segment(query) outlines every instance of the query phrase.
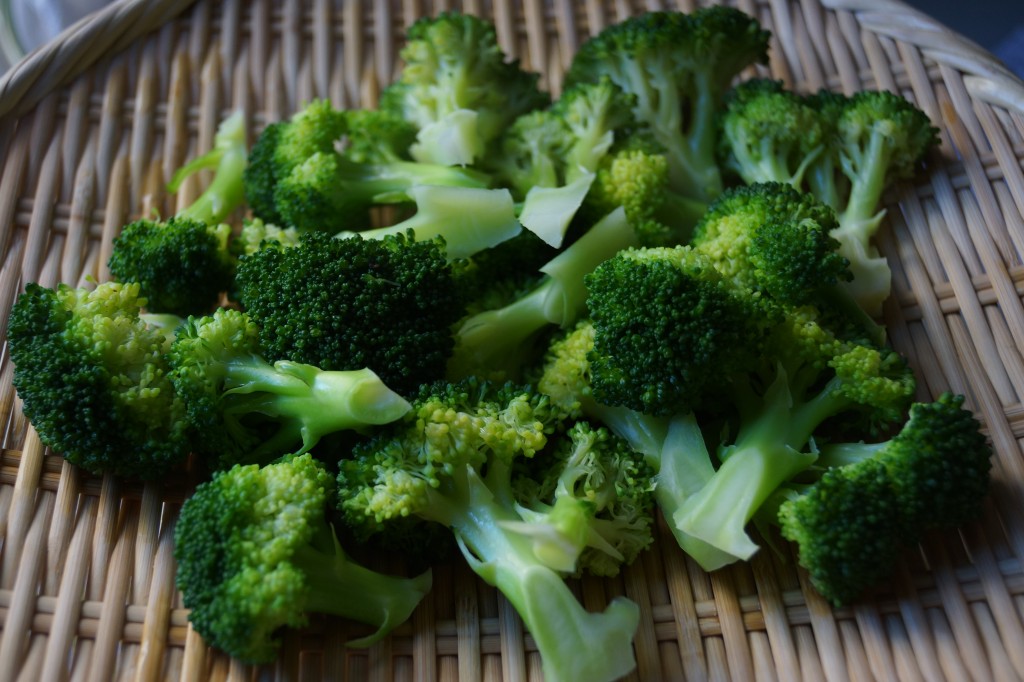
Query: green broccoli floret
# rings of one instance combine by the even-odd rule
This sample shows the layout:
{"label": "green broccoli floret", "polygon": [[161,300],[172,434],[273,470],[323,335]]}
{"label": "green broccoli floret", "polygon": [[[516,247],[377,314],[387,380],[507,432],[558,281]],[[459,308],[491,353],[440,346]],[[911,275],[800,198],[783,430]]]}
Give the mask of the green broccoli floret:
{"label": "green broccoli floret", "polygon": [[472,571],[503,594],[520,615],[540,651],[545,680],[614,680],[629,672],[636,665],[631,644],[640,614],[635,604],[623,598],[614,599],[602,613],[586,612],[559,573],[535,554],[532,539],[506,527],[523,522],[515,507],[513,477],[517,459],[539,457],[563,415],[543,396],[528,387],[501,386],[470,380],[457,384],[426,385],[414,402],[413,411],[400,423],[355,448],[352,458],[341,461],[338,479],[340,507],[352,526],[385,524],[390,520],[414,516],[450,527]]}
{"label": "green broccoli floret", "polygon": [[878,443],[834,443],[823,446],[816,466],[825,471],[817,481],[786,490],[775,517],[767,520],[779,526],[784,536],[798,545],[800,564],[806,568],[816,589],[836,606],[850,603],[889,576],[901,550],[919,542],[928,529],[957,527],[977,518],[990,481],[991,451],[973,414],[962,407],[964,397],[945,392],[935,402],[912,404],[907,421],[895,436]]}
{"label": "green broccoli floret", "polygon": [[840,251],[850,262],[854,278],[848,285],[852,296],[871,314],[879,314],[882,302],[889,296],[891,285],[891,271],[884,257],[880,256],[872,241],[885,213],[877,210],[884,190],[896,180],[913,178],[925,154],[938,143],[937,130],[923,112],[901,96],[885,91],[861,91],[850,97],[836,124],[838,165],[849,182],[849,192],[844,203],[835,207],[839,217],[839,228],[832,234],[840,241]]}
{"label": "green broccoli floret", "polygon": [[108,266],[113,278],[120,282],[139,282],[148,310],[183,315],[206,312],[215,306],[221,294],[230,289],[236,263],[228,247],[232,228],[222,221],[243,202],[242,176],[247,160],[244,116],[238,111],[221,123],[215,136],[213,149],[181,168],[172,180],[170,190],[175,192],[185,176],[205,168],[215,168],[213,181],[192,204],[165,221],[142,219],[126,225],[114,240]]}
{"label": "green broccoli floret", "polygon": [[[733,423],[720,431],[720,441],[705,450],[715,453],[714,474],[676,508],[672,520],[680,530],[736,558],[746,559],[758,549],[744,530],[751,517],[774,490],[815,461],[804,449],[826,421],[845,417],[870,426],[900,420],[914,389],[914,380],[902,358],[889,349],[841,337],[822,324],[815,307],[786,308],[764,304],[762,297],[721,276],[708,260],[688,247],[626,251],[600,265],[587,279],[588,305],[595,329],[594,349],[590,355],[590,380],[595,400],[670,419],[670,427],[689,411],[714,407],[721,413],[734,412]],[[693,444],[703,440],[703,436],[693,431],[679,435]]]}
{"label": "green broccoli floret", "polygon": [[569,574],[582,573],[605,576],[615,576],[653,542],[654,492],[654,473],[641,454],[631,448],[625,440],[586,421],[576,421],[564,437],[559,438],[552,453],[536,457],[527,472],[519,474],[514,481],[518,510],[524,521],[505,524],[506,528],[532,538],[535,554],[553,568]]}
{"label": "green broccoli floret", "polygon": [[456,12],[443,12],[435,16],[420,18],[406,30],[406,42],[399,53],[404,63],[398,78],[381,93],[380,104],[382,110],[400,116],[414,125],[418,132],[410,151],[413,158],[422,163],[446,165],[472,165],[487,156],[494,142],[517,116],[548,105],[549,97],[538,89],[538,75],[524,71],[517,60],[509,61],[499,46],[494,25],[481,18]]}
{"label": "green broccoli floret", "polygon": [[188,423],[196,435],[195,447],[213,469],[225,469],[237,463],[264,463],[288,453],[303,453],[314,447],[323,436],[345,430],[360,430],[394,421],[411,409],[408,402],[385,385],[369,368],[327,372],[311,365],[283,360],[270,364],[259,355],[259,330],[246,313],[231,309],[219,309],[211,316],[190,319],[178,331],[169,353],[173,386],[185,404]]}
{"label": "green broccoli floret", "polygon": [[678,195],[670,188],[669,161],[663,150],[645,135],[632,135],[605,156],[598,167],[596,178],[585,200],[586,208],[604,214],[621,205],[643,246],[672,246],[688,242],[694,227],[707,209],[707,204]]}
{"label": "green broccoli floret", "polygon": [[539,269],[545,278],[513,302],[499,309],[487,310],[469,316],[460,323],[455,333],[455,347],[448,365],[448,376],[455,378],[477,375],[492,378],[516,378],[541,355],[535,345],[538,336],[557,327],[569,327],[586,313],[586,289],[583,278],[599,264],[619,251],[635,244],[635,236],[622,210],[618,209],[605,217],[553,259]]}
{"label": "green broccoli floret", "polygon": [[403,157],[401,151],[403,128],[392,124],[388,113],[362,110],[337,110],[327,101],[317,99],[285,121],[268,125],[256,141],[244,174],[246,198],[255,215],[270,223],[295,227],[303,231],[319,230],[329,232],[364,229],[371,226],[369,210],[374,205],[409,201],[407,191],[417,185],[438,185],[485,187],[489,181],[484,175],[470,170],[416,162]]}
{"label": "green broccoli floret", "polygon": [[336,239],[322,233],[306,233],[297,247],[281,249],[263,249],[240,260],[236,277],[240,301],[260,330],[260,347],[268,362],[286,360],[315,366],[325,370],[355,370],[369,368],[397,393],[410,395],[423,383],[442,377],[453,346],[451,328],[463,314],[464,292],[440,240],[414,241],[404,234],[375,239],[350,238]]}
{"label": "green broccoli floret", "polygon": [[93,291],[61,285],[53,290],[31,282],[15,302],[8,321],[9,352],[14,365],[13,384],[23,404],[23,410],[44,443],[73,463],[94,474],[108,473],[136,479],[153,480],[161,478],[182,463],[190,450],[183,405],[171,386],[165,353],[169,338],[163,325],[152,327],[139,315],[145,302],[140,296],[140,285],[109,282],[98,285]]}
{"label": "green broccoli floret", "polygon": [[825,151],[831,143],[835,123],[823,119],[819,109],[794,92],[785,89],[781,81],[753,77],[738,84],[727,93],[725,107],[719,118],[719,160],[723,171],[736,175],[746,184],[773,182],[785,183],[802,190],[806,188],[804,177],[809,168]]}
{"label": "green broccoli floret", "polygon": [[430,572],[411,578],[382,574],[357,564],[342,549],[326,516],[333,503],[333,478],[308,454],[288,458],[261,468],[256,465],[238,466],[215,474],[211,480],[200,484],[182,506],[175,530],[174,555],[178,565],[176,581],[193,627],[208,643],[247,663],[273,662],[279,647],[278,630],[305,626],[311,613],[331,614],[370,625],[377,629],[368,637],[349,642],[350,646],[368,646],[405,621],[431,587]]}
{"label": "green broccoli floret", "polygon": [[667,151],[673,192],[707,203],[722,190],[722,182],[716,159],[717,135],[715,116],[732,81],[743,69],[756,63],[766,63],[769,34],[751,17],[733,8],[714,5],[687,13],[664,11],[647,12],[610,26],[583,44],[576,54],[566,77],[566,83],[595,82],[605,76],[636,99],[634,114],[639,121],[650,126],[655,138]]}
{"label": "green broccoli floret", "polygon": [[300,241],[300,232],[293,227],[284,228],[264,221],[259,218],[250,218],[243,221],[242,227],[238,235],[233,238],[230,244],[231,251],[234,256],[239,257],[252,254],[261,249],[270,246],[277,248],[287,248],[298,245]]}

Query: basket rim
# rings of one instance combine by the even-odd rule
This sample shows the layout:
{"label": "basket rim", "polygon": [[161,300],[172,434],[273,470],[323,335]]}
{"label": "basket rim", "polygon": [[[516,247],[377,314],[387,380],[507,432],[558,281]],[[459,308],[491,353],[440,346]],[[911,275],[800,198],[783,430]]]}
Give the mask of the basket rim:
{"label": "basket rim", "polygon": [[[116,0],[104,8],[84,17],[10,67],[0,79],[0,120],[23,115],[48,94],[73,78],[113,51],[117,51],[187,10],[197,0]],[[993,54],[962,34],[900,0],[818,0],[826,9],[851,12],[863,28],[917,47],[936,62],[956,69],[965,74],[964,83],[971,95],[988,103],[1024,113],[1024,80],[1011,71]]]}

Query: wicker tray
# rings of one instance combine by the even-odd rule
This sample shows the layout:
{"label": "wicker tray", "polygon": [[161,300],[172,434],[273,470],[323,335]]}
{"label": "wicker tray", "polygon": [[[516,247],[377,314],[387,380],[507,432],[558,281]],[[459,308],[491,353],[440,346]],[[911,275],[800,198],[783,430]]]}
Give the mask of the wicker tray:
{"label": "wicker tray", "polygon": [[[764,551],[751,563],[707,575],[682,555],[663,528],[661,542],[618,579],[573,582],[587,608],[600,608],[615,595],[626,594],[642,606],[634,679],[979,680],[1024,678],[1024,404],[1024,86],[983,50],[894,0],[738,0],[774,32],[769,74],[801,90],[895,89],[917,102],[941,129],[942,150],[929,175],[885,197],[890,210],[879,244],[895,268],[895,291],[884,312],[894,342],[921,375],[922,398],[947,389],[965,393],[995,446],[994,486],[983,520],[958,532],[928,538],[919,551],[906,553],[891,583],[872,601],[835,611],[818,597],[791,563]],[[244,108],[252,131],[287,115],[314,96],[329,96],[338,106],[369,106],[396,70],[398,42],[406,26],[420,15],[456,7],[494,20],[504,49],[544,75],[544,84],[557,94],[563,69],[582,40],[607,24],[648,7],[639,1],[403,2],[123,0],[86,19],[18,65],[0,83],[0,333],[13,299],[27,281],[77,284],[103,279],[111,238],[124,222],[157,208],[166,215],[176,209],[162,188],[172,169],[209,144],[218,120],[231,109]],[[345,640],[365,630],[334,620],[315,620],[308,629],[288,635],[278,665],[253,671],[208,648],[190,628],[173,584],[172,529],[186,488],[179,480],[144,486],[84,475],[44,448],[21,413],[5,353],[0,366],[0,543],[0,680],[56,680],[272,678],[276,679],[537,680],[541,666],[532,640],[506,602],[457,562],[436,569],[434,591],[404,627],[370,650],[346,649]],[[187,203],[198,191],[195,181],[180,196]]]}

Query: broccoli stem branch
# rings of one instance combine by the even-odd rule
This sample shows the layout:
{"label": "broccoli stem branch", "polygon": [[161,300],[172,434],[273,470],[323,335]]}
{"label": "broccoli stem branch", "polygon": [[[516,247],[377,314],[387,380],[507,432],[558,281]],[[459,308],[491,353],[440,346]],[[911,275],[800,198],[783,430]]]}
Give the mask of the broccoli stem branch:
{"label": "broccoli stem branch", "polygon": [[332,547],[325,551],[311,544],[299,548],[293,556],[292,563],[304,572],[309,590],[309,611],[333,615],[374,626],[378,629],[369,636],[347,642],[349,646],[369,646],[383,637],[398,625],[406,621],[431,587],[432,579],[430,570],[412,578],[383,574],[353,562],[344,552],[332,531],[326,526],[317,532],[322,538],[328,536]]}
{"label": "broccoli stem branch", "polygon": [[[496,587],[515,609],[535,641],[542,658],[545,679],[552,682],[584,680],[595,682],[610,682],[628,673],[635,665],[632,640],[639,621],[639,609],[634,603],[622,598],[614,599],[603,613],[592,613],[585,610],[560,575],[544,564],[534,555],[531,539],[504,528],[503,523],[522,521],[512,508],[499,503],[475,470],[468,466],[455,474],[457,494],[453,498],[439,492],[440,503],[438,511],[432,503],[427,514],[451,527],[472,570],[489,584]],[[579,654],[583,651],[592,652],[585,656]]]}
{"label": "broccoli stem branch", "polygon": [[193,203],[179,212],[180,216],[190,218],[208,225],[214,225],[221,222],[244,201],[243,175],[247,162],[247,151],[245,139],[245,120],[242,111],[237,111],[221,123],[215,136],[213,149],[191,161],[176,172],[169,185],[170,191],[177,191],[185,177],[203,169],[214,168],[215,174],[209,186]]}

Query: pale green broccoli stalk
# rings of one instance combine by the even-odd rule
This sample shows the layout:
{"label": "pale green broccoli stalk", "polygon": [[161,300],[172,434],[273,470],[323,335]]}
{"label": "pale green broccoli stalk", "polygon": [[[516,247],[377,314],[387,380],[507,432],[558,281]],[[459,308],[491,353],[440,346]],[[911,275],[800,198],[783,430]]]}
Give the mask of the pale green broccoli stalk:
{"label": "pale green broccoli stalk", "polygon": [[583,278],[599,264],[619,251],[635,244],[635,236],[620,208],[598,222],[576,241],[540,269],[544,277],[537,285],[510,304],[500,309],[484,311],[470,316],[461,322],[455,333],[455,347],[448,364],[448,376],[458,378],[473,375],[515,377],[536,358],[532,342],[541,333],[554,327],[569,327],[586,313],[586,289]]}
{"label": "pale green broccoli stalk", "polygon": [[404,63],[398,78],[381,93],[380,109],[405,119],[417,129],[416,141],[409,150],[414,160],[423,163],[446,165],[471,165],[485,158],[496,140],[509,124],[520,114],[547,106],[550,98],[537,87],[538,75],[524,71],[518,61],[509,61],[498,44],[494,25],[473,15],[442,11],[437,16],[420,18],[407,29],[406,42],[399,53]]}
{"label": "pale green broccoli stalk", "polygon": [[113,278],[120,282],[138,282],[149,311],[184,315],[207,312],[216,305],[221,294],[229,289],[234,273],[235,261],[229,250],[231,227],[223,222],[244,200],[242,180],[247,161],[244,115],[237,111],[221,123],[215,136],[213,148],[184,166],[176,173],[169,188],[173,193],[187,176],[201,169],[214,168],[215,172],[212,182],[193,203],[165,221],[142,219],[126,225],[114,240],[108,266]]}
{"label": "pale green broccoli stalk", "polygon": [[528,471],[517,476],[515,482],[518,513],[525,521],[507,523],[504,527],[532,538],[535,554],[554,569],[567,573],[615,576],[653,542],[654,492],[654,473],[641,454],[631,448],[627,442],[607,430],[581,420],[573,424],[567,435],[557,441],[554,452],[537,457]]}
{"label": "pale green broccoli stalk", "polygon": [[425,241],[440,237],[444,242],[444,250],[450,260],[464,259],[513,238],[522,233],[522,226],[516,216],[516,208],[509,190],[425,185],[410,188],[406,194],[416,203],[416,214],[387,227],[340,233],[335,237],[342,238],[357,235],[365,239],[379,239],[389,235],[403,235],[411,232],[416,241]]}
{"label": "pale green broccoli stalk", "polygon": [[722,190],[722,180],[716,161],[717,131],[715,116],[732,81],[744,68],[767,61],[768,33],[761,28],[755,19],[731,7],[713,6],[686,13],[666,11],[647,12],[610,26],[583,44],[575,55],[566,78],[566,83],[595,82],[606,76],[628,94],[635,96],[634,114],[639,122],[649,125],[656,140],[667,152],[673,191],[701,202],[711,201]]}
{"label": "pale green broccoli stalk", "polygon": [[195,447],[213,469],[224,469],[239,463],[266,463],[288,453],[305,453],[329,434],[349,430],[364,430],[397,420],[411,408],[408,402],[384,384],[371,369],[326,371],[311,365],[282,360],[271,364],[259,354],[258,329],[246,313],[231,309],[218,309],[211,317],[191,318],[180,328],[170,350],[171,382],[185,404],[188,422],[195,436]]}
{"label": "pale green broccoli stalk", "polygon": [[623,598],[614,599],[601,614],[584,610],[560,574],[536,556],[532,540],[507,528],[523,521],[515,507],[513,477],[517,459],[539,456],[564,415],[530,387],[500,386],[470,380],[462,383],[425,386],[415,401],[413,411],[399,424],[356,446],[352,457],[341,461],[338,479],[340,507],[349,523],[356,528],[371,528],[412,516],[450,527],[471,569],[486,582],[498,588],[520,616],[540,651],[545,679],[609,681],[623,676],[636,666],[631,642],[640,617],[637,605]]}
{"label": "pale green broccoli stalk", "polygon": [[8,345],[14,367],[13,384],[22,402],[22,410],[37,431],[41,441],[70,462],[94,474],[111,474],[134,479],[157,480],[183,464],[190,447],[183,403],[175,393],[168,376],[169,366],[164,355],[168,341],[166,325],[151,325],[140,316],[145,300],[140,297],[140,284],[107,282],[91,290],[60,285],[53,290],[30,282],[14,304],[8,322]]}
{"label": "pale green broccoli stalk", "polygon": [[387,635],[392,629],[406,621],[432,585],[430,571],[413,578],[378,573],[358,564],[345,554],[325,516],[334,501],[334,481],[321,465],[308,454],[290,457],[261,468],[256,465],[235,466],[200,484],[183,504],[175,529],[176,582],[193,627],[209,644],[246,663],[270,663],[278,656],[280,629],[305,627],[311,613],[329,614],[367,624],[377,629],[369,636],[347,642],[349,646],[367,646]]}

